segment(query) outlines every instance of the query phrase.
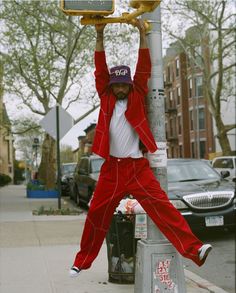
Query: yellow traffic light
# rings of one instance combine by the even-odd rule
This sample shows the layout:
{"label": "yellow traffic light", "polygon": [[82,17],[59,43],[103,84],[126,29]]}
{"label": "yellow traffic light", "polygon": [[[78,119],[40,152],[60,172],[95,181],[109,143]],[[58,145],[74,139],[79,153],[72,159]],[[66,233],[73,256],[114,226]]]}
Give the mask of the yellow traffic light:
{"label": "yellow traffic light", "polygon": [[146,12],[150,12],[154,10],[155,10],[155,9],[159,4],[160,6],[161,0],[140,0],[142,1],[138,0],[130,0],[130,6],[136,9],[140,9],[141,8]]}
{"label": "yellow traffic light", "polygon": [[18,166],[20,169],[24,169],[26,166],[25,162],[23,161],[19,161]]}
{"label": "yellow traffic light", "polygon": [[61,8],[64,13],[70,15],[82,15],[87,17],[88,16],[105,16],[113,13],[115,8],[115,5],[114,0],[61,0]]}

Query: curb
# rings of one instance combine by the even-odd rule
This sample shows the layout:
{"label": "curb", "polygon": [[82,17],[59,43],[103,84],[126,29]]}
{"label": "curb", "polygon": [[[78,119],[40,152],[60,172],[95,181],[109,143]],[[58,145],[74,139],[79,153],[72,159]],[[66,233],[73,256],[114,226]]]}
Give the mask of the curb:
{"label": "curb", "polygon": [[198,288],[204,289],[210,292],[211,293],[230,293],[216,286],[212,283],[202,278],[198,275],[192,272],[185,269],[184,271],[185,275],[185,277],[195,283]]}

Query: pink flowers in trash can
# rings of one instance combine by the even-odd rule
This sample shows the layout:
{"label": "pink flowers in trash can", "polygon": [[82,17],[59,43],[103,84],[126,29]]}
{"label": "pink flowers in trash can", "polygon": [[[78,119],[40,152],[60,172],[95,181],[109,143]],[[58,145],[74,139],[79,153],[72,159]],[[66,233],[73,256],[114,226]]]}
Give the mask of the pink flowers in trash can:
{"label": "pink flowers in trash can", "polygon": [[141,214],[146,213],[142,207],[136,199],[133,199],[128,198],[121,200],[119,205],[116,209],[116,212],[121,212],[123,214]]}

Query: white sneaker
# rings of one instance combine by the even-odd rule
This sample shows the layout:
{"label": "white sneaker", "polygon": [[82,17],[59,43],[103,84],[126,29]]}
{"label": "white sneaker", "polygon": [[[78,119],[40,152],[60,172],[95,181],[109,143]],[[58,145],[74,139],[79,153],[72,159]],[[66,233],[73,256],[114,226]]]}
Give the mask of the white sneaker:
{"label": "white sneaker", "polygon": [[212,249],[212,246],[209,244],[205,244],[203,245],[199,248],[198,253],[200,261],[204,262],[202,264],[204,263],[208,255]]}
{"label": "white sneaker", "polygon": [[70,269],[69,273],[70,277],[77,277],[81,272],[81,270],[75,266],[74,266]]}

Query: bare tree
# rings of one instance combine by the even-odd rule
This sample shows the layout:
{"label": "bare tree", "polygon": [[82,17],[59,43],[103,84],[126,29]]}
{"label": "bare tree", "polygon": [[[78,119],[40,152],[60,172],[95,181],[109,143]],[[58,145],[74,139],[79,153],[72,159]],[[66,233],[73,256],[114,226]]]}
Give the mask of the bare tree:
{"label": "bare tree", "polygon": [[[4,80],[5,92],[10,97],[21,99],[22,103],[28,107],[31,111],[37,115],[42,116],[46,115],[55,104],[63,105],[64,108],[67,108],[74,102],[82,99],[87,101],[92,110],[98,108],[97,98],[93,84],[89,82],[83,83],[83,79],[86,74],[91,71],[95,38],[95,29],[91,26],[80,26],[80,17],[73,17],[64,15],[60,9],[57,1],[22,1],[14,0],[12,1],[2,1],[0,8],[1,27],[0,32],[1,36],[0,41],[1,46],[0,53],[3,58],[5,69]],[[39,177],[44,180],[47,188],[52,188],[55,183],[55,142],[50,136],[46,135],[42,147],[42,152],[41,163],[39,169]],[[115,40],[118,44],[124,41],[121,46],[117,45],[118,51],[122,50],[131,58],[129,50],[126,50],[129,39],[127,32],[127,28],[123,24],[124,31],[118,33],[113,30],[106,37],[110,48],[119,56],[119,54],[113,49],[114,33],[116,34]],[[109,58],[111,64],[116,62],[115,58],[110,55]]]}
{"label": "bare tree", "polygon": [[[235,65],[235,16],[232,1],[218,0],[208,0],[204,1],[188,0],[166,0],[163,4],[164,14],[167,14],[168,21],[165,22],[164,29],[173,40],[177,40],[179,44],[185,52],[192,63],[203,71],[203,85],[204,95],[208,102],[209,109],[215,121],[217,132],[217,136],[223,155],[228,155],[232,153],[227,133],[236,127],[235,123],[227,125],[223,120],[222,103],[227,103],[231,99],[235,99],[235,86],[232,93],[232,84],[234,83]],[[187,35],[182,35],[186,28],[189,28]],[[171,17],[176,22],[169,21]]]}
{"label": "bare tree", "polygon": [[[68,105],[79,98],[81,84],[80,79],[86,72],[91,61],[91,55],[89,51],[89,45],[94,35],[90,27],[81,27],[77,18],[69,17],[65,16],[60,10],[57,2],[33,1],[2,1],[1,15],[4,25],[1,34],[1,43],[5,51],[1,52],[4,58],[5,68],[4,81],[5,91],[21,99],[24,104],[34,113],[41,115],[45,115],[56,103],[61,105],[64,98],[68,100]],[[55,179],[55,156],[53,155],[55,143],[51,137],[47,136],[43,144],[43,149],[41,165],[39,169],[40,173],[40,178],[44,180],[48,188],[54,187]],[[50,170],[51,175],[49,181],[45,176],[45,169]]]}
{"label": "bare tree", "polygon": [[[43,130],[39,127],[38,123],[33,116],[29,117],[30,116],[26,117],[22,116],[21,118],[17,119],[11,120],[12,126],[12,133],[16,138],[14,142],[15,149],[16,149],[18,153],[21,157],[32,170],[37,168],[36,167],[38,162],[39,162],[41,145],[43,141],[44,136],[43,134]],[[35,147],[34,149],[35,144],[34,140],[36,137],[39,141],[39,143],[37,147],[37,158],[36,156]]]}

